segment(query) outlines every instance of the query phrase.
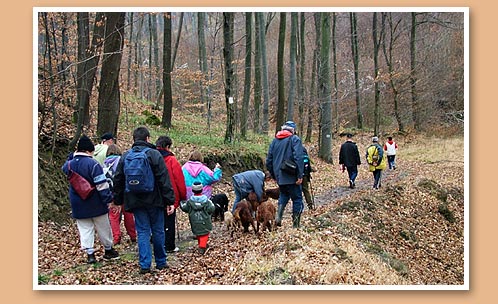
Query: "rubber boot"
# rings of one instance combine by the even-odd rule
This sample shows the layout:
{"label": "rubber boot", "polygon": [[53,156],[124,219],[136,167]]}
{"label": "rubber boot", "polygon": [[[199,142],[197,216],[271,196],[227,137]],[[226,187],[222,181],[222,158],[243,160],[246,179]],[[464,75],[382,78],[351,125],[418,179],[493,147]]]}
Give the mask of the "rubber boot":
{"label": "rubber boot", "polygon": [[292,218],[293,228],[300,228],[300,223],[301,213],[293,213]]}
{"label": "rubber boot", "polygon": [[284,210],[284,206],[280,204],[279,203],[277,213],[275,221],[276,226],[281,227],[281,224]]}

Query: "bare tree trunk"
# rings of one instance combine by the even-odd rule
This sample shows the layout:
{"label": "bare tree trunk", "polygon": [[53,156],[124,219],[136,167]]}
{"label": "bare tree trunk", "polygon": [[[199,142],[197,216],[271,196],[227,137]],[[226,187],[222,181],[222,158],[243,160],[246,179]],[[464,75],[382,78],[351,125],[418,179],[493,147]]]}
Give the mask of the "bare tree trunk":
{"label": "bare tree trunk", "polygon": [[98,110],[97,133],[100,134],[107,132],[117,133],[118,121],[120,110],[120,86],[119,82],[120,70],[124,40],[124,34],[125,12],[116,13],[111,11],[110,13],[105,13],[106,17],[106,27],[103,61],[101,73],[101,77],[99,87]]}
{"label": "bare tree trunk", "polygon": [[164,33],[163,56],[163,79],[164,97],[164,101],[162,121],[161,125],[166,128],[171,128],[172,112],[172,99],[171,76],[171,39],[172,30],[171,13],[167,12],[163,14],[164,24]]}
{"label": "bare tree trunk", "polygon": [[398,36],[397,29],[401,21],[400,18],[396,24],[393,23],[392,17],[392,13],[383,13],[383,23],[386,18],[389,25],[389,41],[388,45],[384,40],[383,47],[383,51],[386,62],[388,68],[388,72],[389,82],[393,96],[394,108],[394,113],[396,120],[398,124],[398,128],[399,132],[404,132],[404,124],[401,117],[399,110],[399,93],[395,82],[393,76],[394,76],[393,53],[395,42]]}
{"label": "bare tree trunk", "polygon": [[326,12],[321,12],[321,25],[322,29],[321,31],[322,37],[321,41],[320,62],[320,74],[319,81],[321,109],[322,114],[321,117],[321,126],[320,131],[321,135],[321,139],[319,151],[319,157],[329,163],[333,163],[332,152],[332,132],[331,128],[332,124],[332,108],[331,91],[330,87],[331,83],[330,78],[330,13]]}
{"label": "bare tree trunk", "polygon": [[411,14],[411,24],[410,47],[410,80],[411,88],[412,110],[412,118],[414,125],[415,130],[420,130],[419,111],[418,98],[416,85],[417,81],[416,66],[416,31],[417,23],[416,19],[417,15],[414,11]]}
{"label": "bare tree trunk", "polygon": [[338,96],[338,92],[337,69],[337,55],[336,34],[337,15],[334,11],[332,14],[332,43],[333,65],[333,76],[334,82],[333,99],[335,118],[335,131],[337,132],[339,129],[339,121],[338,102],[339,104]]}
{"label": "bare tree trunk", "polygon": [[206,112],[208,112],[208,132],[210,129],[210,122],[211,120],[210,113],[208,110],[208,103],[206,86],[208,85],[208,65],[207,61],[206,48],[205,33],[204,29],[206,21],[205,17],[206,13],[204,12],[197,12],[198,20],[197,28],[198,40],[199,62],[199,67],[202,74],[202,78],[199,82],[200,88],[201,101],[206,107]]}
{"label": "bare tree trunk", "polygon": [[356,17],[356,13],[352,12],[350,14],[351,36],[351,40],[352,56],[354,68],[355,88],[356,103],[357,119],[357,128],[362,130],[363,126],[363,116],[361,108],[361,104],[359,88],[359,64],[358,41],[357,24]]}
{"label": "bare tree trunk", "polygon": [[298,13],[293,11],[291,14],[291,26],[290,49],[290,66],[289,89],[289,95],[287,103],[287,120],[294,120],[294,109],[296,90],[296,78],[297,44]]}
{"label": "bare tree trunk", "polygon": [[[305,71],[305,12],[300,13],[299,40],[298,38],[299,44],[298,58],[299,62],[298,87],[298,111],[300,119],[299,124],[300,133],[304,133],[305,127],[305,115],[304,111],[305,105],[305,89],[304,85]],[[310,142],[311,139],[307,136],[306,137],[305,142]],[[307,103],[307,109],[311,107],[311,103]],[[309,123],[312,117],[308,115],[308,121]]]}
{"label": "bare tree trunk", "polygon": [[232,63],[233,53],[233,40],[234,18],[234,13],[224,12],[223,15],[223,30],[224,44],[223,53],[225,69],[225,98],[227,113],[227,118],[225,138],[225,143],[231,143],[234,141],[235,113],[233,97],[233,83],[234,71]]}
{"label": "bare tree trunk", "polygon": [[261,39],[260,35],[263,31],[260,31],[260,24],[258,21],[258,14],[256,11],[255,16],[255,57],[254,69],[255,73],[254,78],[254,117],[253,132],[257,134],[261,133],[261,111],[262,83],[262,73],[261,69],[262,65],[261,46]]}
{"label": "bare tree trunk", "polygon": [[127,90],[130,91],[131,82],[132,66],[132,51],[133,47],[132,46],[133,33],[134,23],[134,13],[130,11],[129,16],[129,20],[130,28],[129,33],[128,50],[127,71]]}
{"label": "bare tree trunk", "polygon": [[269,92],[268,69],[266,49],[266,34],[264,23],[265,25],[265,20],[264,16],[262,12],[258,12],[257,14],[259,26],[260,38],[261,63],[262,71],[261,69],[262,74],[263,94],[263,108],[262,131],[265,134],[267,134],[269,130]]}
{"label": "bare tree trunk", "polygon": [[249,107],[249,103],[251,88],[251,65],[252,58],[251,54],[252,50],[252,12],[245,12],[245,19],[246,40],[245,49],[245,69],[244,90],[244,94],[243,98],[241,118],[240,123],[241,136],[244,140],[247,135],[247,118]]}
{"label": "bare tree trunk", "polygon": [[276,121],[275,132],[278,132],[285,121],[284,119],[285,105],[285,87],[284,64],[285,36],[286,34],[286,13],[281,11],[280,16],[279,30],[278,43],[277,66],[278,82],[278,96],[276,116]]}
{"label": "bare tree trunk", "polygon": [[373,12],[373,16],[372,35],[374,47],[374,134],[379,135],[380,133],[380,103],[379,72],[378,55],[379,57],[380,42],[382,41],[384,30],[382,26],[380,34],[378,33],[377,20],[377,12]]}

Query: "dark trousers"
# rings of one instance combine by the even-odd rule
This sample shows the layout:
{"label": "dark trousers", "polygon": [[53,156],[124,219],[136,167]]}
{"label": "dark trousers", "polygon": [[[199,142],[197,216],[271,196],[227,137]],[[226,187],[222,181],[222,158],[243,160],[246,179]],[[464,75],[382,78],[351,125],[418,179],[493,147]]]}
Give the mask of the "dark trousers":
{"label": "dark trousers", "polygon": [[170,251],[175,249],[176,245],[175,244],[175,236],[176,208],[175,211],[170,215],[168,215],[166,210],[165,209],[164,214],[165,222],[164,220],[165,240],[165,247],[166,251]]}
{"label": "dark trousers", "polygon": [[380,188],[381,184],[381,180],[382,170],[380,169],[376,169],[374,172],[373,170],[374,182],[373,188],[377,189]]}

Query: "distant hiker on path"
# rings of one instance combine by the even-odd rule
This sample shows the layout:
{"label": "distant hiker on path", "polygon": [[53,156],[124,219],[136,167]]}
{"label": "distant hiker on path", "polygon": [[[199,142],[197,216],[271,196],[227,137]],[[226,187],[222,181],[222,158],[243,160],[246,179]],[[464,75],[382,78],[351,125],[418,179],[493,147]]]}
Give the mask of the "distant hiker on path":
{"label": "distant hiker on path", "polygon": [[342,165],[342,170],[347,169],[349,180],[349,186],[351,189],[355,188],[355,181],[358,174],[358,170],[357,166],[361,164],[360,156],[358,148],[356,144],[352,139],[353,135],[349,132],[346,136],[346,140],[341,146],[339,156],[339,164]]}
{"label": "distant hiker on path", "polygon": [[396,166],[395,159],[398,147],[397,143],[393,141],[393,139],[392,137],[388,137],[388,141],[384,144],[384,151],[386,151],[388,163],[389,165],[389,169],[396,169]]}
{"label": "distant hiker on path", "polygon": [[386,158],[383,152],[383,149],[378,142],[380,140],[375,135],[372,139],[372,144],[367,148],[366,155],[366,159],[369,166],[369,171],[373,173],[374,181],[373,188],[378,190],[381,186],[381,178],[382,172],[386,167]]}

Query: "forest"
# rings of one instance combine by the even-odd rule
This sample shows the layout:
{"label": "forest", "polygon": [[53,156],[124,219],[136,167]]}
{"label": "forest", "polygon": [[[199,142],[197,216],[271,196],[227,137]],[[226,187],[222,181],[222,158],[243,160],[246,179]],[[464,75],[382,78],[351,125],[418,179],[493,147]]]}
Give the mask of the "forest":
{"label": "forest", "polygon": [[[33,36],[37,54],[35,86],[38,140],[38,276],[36,285],[155,285],[159,284],[270,285],[311,285],[346,284],[361,285],[464,284],[466,279],[464,256],[464,135],[467,113],[465,59],[466,54],[465,11],[415,12],[396,9],[383,11],[201,11],[197,12],[177,11],[35,11],[34,21],[39,31]],[[233,173],[256,168],[262,169],[266,151],[275,131],[288,119],[296,122],[299,136],[307,147],[318,171],[312,180],[318,209],[308,211],[301,231],[282,230],[257,236],[239,236],[235,240],[225,233],[223,223],[215,223],[214,242],[220,242],[211,252],[212,266],[197,260],[190,250],[188,219],[180,217],[182,251],[171,258],[172,274],[158,273],[144,277],[122,271],[137,264],[132,243],[119,248],[127,255],[117,264],[81,267],[83,257],[78,247],[75,226],[70,217],[66,180],[60,168],[82,134],[90,136],[96,143],[103,133],[113,132],[123,150],[131,146],[131,130],[140,125],[148,126],[154,138],[165,134],[173,137],[175,154],[182,163],[193,149],[201,150],[209,167],[218,161],[224,169],[224,177],[217,190],[234,197],[230,182]],[[359,188],[348,192],[337,164],[338,150],[345,133],[354,133],[361,155],[372,136],[394,136],[404,150],[400,160],[400,170],[386,173],[387,188],[372,194],[369,169],[361,167]],[[312,261],[303,266],[298,260]]]}

